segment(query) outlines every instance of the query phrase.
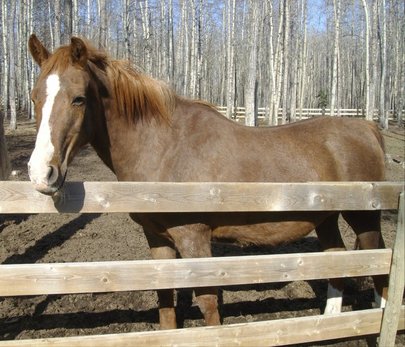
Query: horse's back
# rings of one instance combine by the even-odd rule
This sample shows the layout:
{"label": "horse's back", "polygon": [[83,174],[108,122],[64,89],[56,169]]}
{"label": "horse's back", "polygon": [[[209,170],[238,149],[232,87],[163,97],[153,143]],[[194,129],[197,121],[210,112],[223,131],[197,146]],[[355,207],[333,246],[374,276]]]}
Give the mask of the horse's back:
{"label": "horse's back", "polygon": [[[300,142],[305,149],[304,159],[313,162],[318,162],[325,172],[320,172],[320,180],[353,181],[376,181],[383,180],[385,176],[385,159],[383,138],[375,123],[359,119],[347,118],[320,117],[306,121],[295,123],[290,127],[286,127],[285,131],[288,139],[293,133],[292,137],[296,136],[296,140]],[[321,165],[323,163],[328,163],[328,165]],[[290,132],[290,128],[295,130]],[[310,151],[315,151],[312,155]]]}
{"label": "horse's back", "polygon": [[203,105],[199,105],[194,117],[190,115],[189,136],[184,146],[186,153],[190,155],[187,161],[188,167],[199,166],[199,170],[194,170],[194,177],[187,177],[188,180],[243,181],[274,182],[331,181],[371,181],[384,179],[384,156],[382,136],[374,123],[357,119],[326,117],[321,117],[275,127],[246,127],[232,122]]}

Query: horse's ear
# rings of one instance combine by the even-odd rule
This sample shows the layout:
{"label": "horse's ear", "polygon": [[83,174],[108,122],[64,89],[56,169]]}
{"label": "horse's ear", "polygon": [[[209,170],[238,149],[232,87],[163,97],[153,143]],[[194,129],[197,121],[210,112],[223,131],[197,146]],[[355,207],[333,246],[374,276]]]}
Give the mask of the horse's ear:
{"label": "horse's ear", "polygon": [[37,63],[40,66],[49,58],[50,54],[48,51],[39,40],[35,34],[32,34],[29,39],[29,49],[31,54],[33,58]]}
{"label": "horse's ear", "polygon": [[73,63],[78,64],[83,67],[87,64],[88,54],[87,46],[83,40],[77,37],[72,37],[71,39],[71,43],[70,47],[72,60]]}

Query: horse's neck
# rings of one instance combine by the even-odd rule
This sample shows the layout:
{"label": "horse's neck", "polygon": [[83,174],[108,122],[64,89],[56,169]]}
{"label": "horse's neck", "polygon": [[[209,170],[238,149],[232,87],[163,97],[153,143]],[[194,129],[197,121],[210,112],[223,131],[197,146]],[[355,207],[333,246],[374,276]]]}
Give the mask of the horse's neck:
{"label": "horse's neck", "polygon": [[101,159],[107,164],[109,158],[112,167],[119,180],[138,180],[143,181],[156,179],[156,170],[161,164],[161,159],[169,144],[173,142],[174,133],[172,127],[168,124],[155,120],[146,121],[140,120],[134,124],[130,124],[125,117],[120,117],[107,112],[106,117],[106,136],[108,139],[108,153],[104,150],[100,150],[98,153]]}
{"label": "horse's neck", "polygon": [[92,147],[93,147],[100,158],[104,163],[108,167],[114,172],[115,172],[112,160],[111,153],[111,144],[110,144],[108,127],[104,113],[100,110],[97,115],[92,121],[92,129],[93,133],[91,137],[90,143]]}

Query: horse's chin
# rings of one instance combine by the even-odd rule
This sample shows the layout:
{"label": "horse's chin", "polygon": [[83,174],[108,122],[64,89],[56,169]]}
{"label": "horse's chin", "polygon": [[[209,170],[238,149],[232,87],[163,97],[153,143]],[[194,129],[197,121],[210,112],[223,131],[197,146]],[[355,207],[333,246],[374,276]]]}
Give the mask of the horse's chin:
{"label": "horse's chin", "polygon": [[34,187],[37,191],[45,195],[52,196],[55,194],[60,190],[61,186],[51,186],[44,184],[35,184]]}

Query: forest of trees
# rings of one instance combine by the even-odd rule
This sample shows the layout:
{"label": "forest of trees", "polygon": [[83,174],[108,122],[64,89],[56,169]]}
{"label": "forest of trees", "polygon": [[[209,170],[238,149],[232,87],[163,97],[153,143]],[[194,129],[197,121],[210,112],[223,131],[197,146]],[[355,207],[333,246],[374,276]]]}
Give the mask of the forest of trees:
{"label": "forest of trees", "polygon": [[282,108],[282,123],[295,120],[303,108],[327,107],[331,109],[331,116],[339,116],[340,109],[359,108],[369,120],[377,109],[381,125],[387,127],[387,110],[393,110],[396,119],[404,120],[405,92],[405,9],[403,0],[113,0],[1,0],[0,114],[8,118],[11,129],[16,127],[16,114],[33,118],[29,95],[38,71],[27,50],[28,37],[33,32],[51,49],[67,43],[73,34],[88,38],[98,47],[104,48],[114,57],[128,59],[155,77],[167,81],[179,94],[194,98],[200,98],[227,107],[227,116],[232,118],[234,106],[246,106],[246,124],[255,125],[257,121],[257,107],[267,107],[266,123],[277,124],[277,109]]}

